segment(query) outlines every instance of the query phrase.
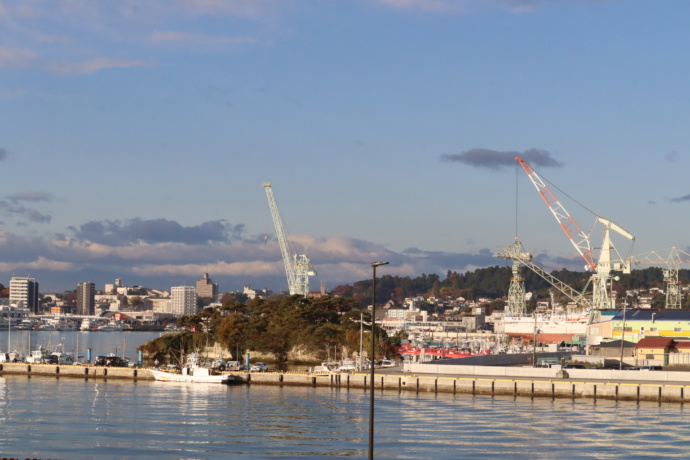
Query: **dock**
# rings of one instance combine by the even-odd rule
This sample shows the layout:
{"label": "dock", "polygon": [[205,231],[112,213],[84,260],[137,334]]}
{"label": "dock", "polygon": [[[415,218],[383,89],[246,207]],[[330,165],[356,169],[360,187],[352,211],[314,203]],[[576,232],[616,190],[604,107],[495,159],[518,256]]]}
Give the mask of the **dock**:
{"label": "dock", "polygon": [[[450,369],[443,369],[444,374],[403,372],[398,369],[377,371],[374,382],[375,391],[390,392],[440,393],[541,398],[555,398],[628,401],[650,401],[662,403],[681,403],[690,402],[690,372],[593,370],[577,369],[559,370],[527,368],[462,366],[472,369],[454,369],[455,374],[449,373]],[[369,372],[312,374],[307,372],[233,372],[237,384],[260,385],[324,387],[342,390],[368,390],[371,385]],[[155,380],[148,368],[111,367],[14,363],[1,363],[0,376],[17,375],[64,378],[148,380]]]}

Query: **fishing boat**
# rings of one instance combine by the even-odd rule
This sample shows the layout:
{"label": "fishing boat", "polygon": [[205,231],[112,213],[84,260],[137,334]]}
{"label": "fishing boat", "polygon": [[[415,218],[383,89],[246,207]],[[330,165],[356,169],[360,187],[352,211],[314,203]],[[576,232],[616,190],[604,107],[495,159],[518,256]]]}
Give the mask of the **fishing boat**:
{"label": "fishing boat", "polygon": [[185,364],[181,369],[179,373],[170,372],[157,369],[150,370],[155,379],[159,381],[187,382],[192,383],[229,383],[234,380],[234,376],[230,374],[226,374],[218,373],[209,367],[205,367],[201,365],[201,360],[197,353],[192,353],[188,358]]}

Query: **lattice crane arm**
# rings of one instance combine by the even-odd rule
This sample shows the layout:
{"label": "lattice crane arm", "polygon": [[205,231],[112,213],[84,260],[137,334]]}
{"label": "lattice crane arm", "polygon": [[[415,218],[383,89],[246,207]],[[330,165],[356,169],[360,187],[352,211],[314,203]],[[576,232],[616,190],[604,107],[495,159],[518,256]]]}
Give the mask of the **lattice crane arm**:
{"label": "lattice crane arm", "polygon": [[519,162],[556,219],[570,241],[581,256],[585,259],[588,268],[595,271],[596,267],[591,249],[589,237],[569,214],[566,210],[532,167],[518,156],[514,159]]}
{"label": "lattice crane arm", "polygon": [[266,193],[273,221],[280,247],[285,268],[288,285],[290,294],[296,294],[297,281],[296,260],[296,255],[293,256],[290,251],[288,235],[283,221],[281,217],[275,197],[273,193],[271,183],[263,183]]}

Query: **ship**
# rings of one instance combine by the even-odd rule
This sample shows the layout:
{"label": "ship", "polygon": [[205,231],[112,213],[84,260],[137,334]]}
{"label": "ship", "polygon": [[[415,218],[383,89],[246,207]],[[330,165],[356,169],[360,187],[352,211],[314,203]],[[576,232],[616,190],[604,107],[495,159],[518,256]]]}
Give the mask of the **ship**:
{"label": "ship", "polygon": [[559,343],[565,341],[577,340],[586,335],[589,311],[585,309],[575,309],[569,308],[565,311],[561,308],[552,309],[537,309],[533,315],[517,316],[503,316],[503,331],[506,336],[513,338],[519,338],[525,341],[533,341],[536,334],[536,340],[541,343]]}

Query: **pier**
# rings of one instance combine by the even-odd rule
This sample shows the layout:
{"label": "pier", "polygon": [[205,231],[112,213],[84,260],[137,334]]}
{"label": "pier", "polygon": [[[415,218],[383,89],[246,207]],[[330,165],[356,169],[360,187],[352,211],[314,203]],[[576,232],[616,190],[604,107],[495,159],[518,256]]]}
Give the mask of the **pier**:
{"label": "pier", "polygon": [[[373,386],[378,391],[460,394],[525,397],[634,401],[651,401],[669,403],[681,403],[690,402],[690,372],[593,370],[579,369],[560,370],[527,368],[500,367],[457,366],[469,369],[443,369],[444,373],[418,373],[395,370],[377,372]],[[344,390],[369,390],[369,373],[312,374],[305,372],[265,372],[259,373],[233,372],[239,384],[258,385],[329,387]],[[65,378],[149,380],[155,379],[147,368],[137,368],[11,363],[1,363],[0,375],[20,375]]]}

